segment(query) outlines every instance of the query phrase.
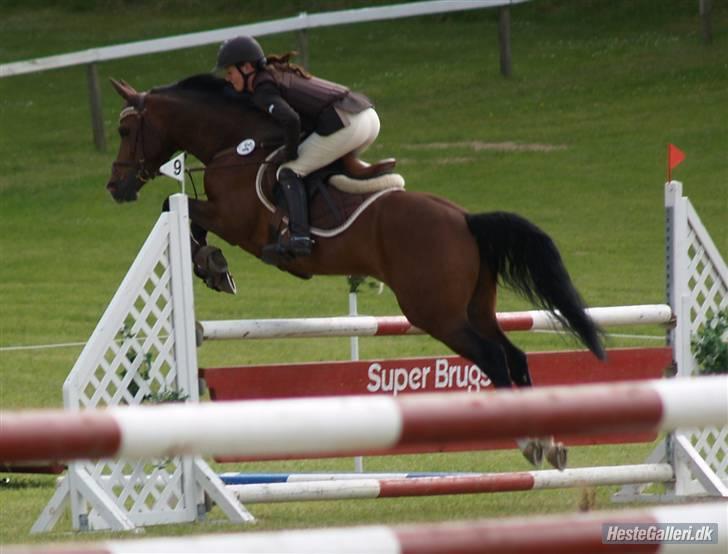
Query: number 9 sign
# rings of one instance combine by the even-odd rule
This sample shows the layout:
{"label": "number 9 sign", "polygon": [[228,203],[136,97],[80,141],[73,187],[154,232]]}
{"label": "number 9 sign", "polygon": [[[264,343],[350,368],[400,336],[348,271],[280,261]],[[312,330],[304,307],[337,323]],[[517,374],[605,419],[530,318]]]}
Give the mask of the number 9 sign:
{"label": "number 9 sign", "polygon": [[183,152],[177,156],[164,164],[159,168],[159,172],[180,182],[182,186],[182,191],[184,194],[185,168],[185,153]]}

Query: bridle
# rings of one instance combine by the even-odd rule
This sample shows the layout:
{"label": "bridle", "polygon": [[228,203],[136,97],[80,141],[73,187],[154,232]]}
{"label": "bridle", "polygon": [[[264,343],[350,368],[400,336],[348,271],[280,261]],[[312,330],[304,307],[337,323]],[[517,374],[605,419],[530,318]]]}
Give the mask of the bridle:
{"label": "bridle", "polygon": [[[144,143],[144,124],[145,120],[142,103],[141,110],[133,106],[127,106],[120,112],[119,119],[119,123],[127,117],[132,116],[137,117],[139,121],[134,142],[134,148],[133,153],[134,161],[124,162],[118,161],[112,162],[112,169],[118,167],[131,167],[132,169],[125,178],[122,184],[126,186],[134,184],[142,185],[160,174],[157,166],[152,170],[145,167],[146,157]],[[130,182],[133,179],[137,181],[134,183]]]}

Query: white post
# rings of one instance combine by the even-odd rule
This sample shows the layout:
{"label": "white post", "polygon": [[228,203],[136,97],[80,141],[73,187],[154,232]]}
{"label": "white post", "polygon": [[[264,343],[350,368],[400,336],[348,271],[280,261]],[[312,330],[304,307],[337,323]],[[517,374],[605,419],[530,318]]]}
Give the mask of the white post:
{"label": "white post", "polygon": [[688,262],[686,238],[688,233],[686,200],[682,197],[682,183],[674,180],[665,185],[666,227],[667,285],[667,302],[672,308],[676,318],[676,326],[670,331],[669,342],[674,352],[674,360],[677,365],[677,374],[681,376],[690,376],[693,369],[690,362],[690,336],[691,322],[689,301],[688,268]]}
{"label": "white post", "polygon": [[170,213],[172,217],[170,224],[170,254],[172,295],[175,300],[173,314],[174,322],[178,385],[180,392],[188,395],[190,401],[199,402],[197,351],[195,337],[194,299],[192,279],[191,254],[189,235],[188,199],[186,195],[179,193],[170,197]]}
{"label": "white post", "polygon": [[[350,355],[352,361],[359,361],[359,336],[350,336]],[[358,316],[357,293],[355,292],[349,292],[348,302],[349,300],[349,316]],[[363,457],[358,456],[354,458],[354,471],[361,474],[364,470],[363,463]]]}
{"label": "white post", "polygon": [[[676,318],[676,326],[672,331],[670,337],[678,377],[691,377],[697,368],[691,349],[692,330],[697,329],[702,317],[698,311],[693,317],[694,296],[700,284],[692,282],[700,277],[696,265],[702,256],[701,250],[713,242],[700,223],[688,199],[683,196],[682,183],[674,181],[665,184],[667,275],[667,289],[668,299]],[[679,498],[706,492],[712,495],[724,495],[727,490],[715,472],[715,459],[713,467],[702,458],[703,452],[693,446],[710,437],[711,429],[681,429],[668,434],[665,440],[667,460],[673,465],[675,472],[674,492]],[[707,256],[705,263],[719,263],[720,256]]]}
{"label": "white post", "polygon": [[[359,336],[350,336],[350,355],[352,361],[359,361]],[[350,292],[348,297],[349,305],[349,316],[358,316],[357,296],[357,292]]]}
{"label": "white post", "polygon": [[[171,278],[170,283],[173,305],[172,315],[176,369],[176,381],[177,391],[191,402],[199,402],[199,392],[197,376],[197,354],[194,324],[194,302],[192,280],[191,251],[189,233],[188,199],[182,192],[170,196],[169,258]],[[202,489],[196,487],[192,457],[184,457],[179,461],[182,465],[185,503],[189,521],[199,517],[199,505],[204,504]]]}

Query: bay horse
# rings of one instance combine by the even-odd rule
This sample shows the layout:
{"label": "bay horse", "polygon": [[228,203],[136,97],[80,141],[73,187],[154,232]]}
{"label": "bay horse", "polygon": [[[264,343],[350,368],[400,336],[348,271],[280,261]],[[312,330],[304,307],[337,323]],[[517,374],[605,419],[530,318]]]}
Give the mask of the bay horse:
{"label": "bay horse", "polygon": [[[444,198],[418,192],[398,192],[382,195],[344,233],[334,237],[318,237],[311,255],[286,262],[281,268],[297,275],[369,275],[387,284],[395,294],[401,310],[409,321],[460,355],[474,362],[497,388],[527,387],[532,385],[526,355],[507,338],[496,320],[496,289],[499,282],[509,286],[541,308],[551,311],[598,359],[605,359],[600,330],[585,313],[585,304],[575,288],[552,239],[535,225],[517,214],[502,212],[472,214]],[[190,219],[199,241],[206,230],[260,258],[264,247],[270,240],[270,212],[259,202],[254,185],[258,169],[282,142],[282,133],[272,119],[235,95],[225,81],[210,75],[202,75],[140,93],[123,81],[111,81],[126,103],[120,114],[120,146],[107,187],[114,199],[120,202],[135,200],[144,183],[159,174],[158,168],[180,149],[191,153],[205,165],[204,188],[208,200],[188,199]],[[538,465],[544,450],[548,460],[559,468],[566,465],[566,449],[551,438],[525,438],[518,443],[528,460]],[[253,139],[256,148],[234,163],[220,154],[247,139]]]}

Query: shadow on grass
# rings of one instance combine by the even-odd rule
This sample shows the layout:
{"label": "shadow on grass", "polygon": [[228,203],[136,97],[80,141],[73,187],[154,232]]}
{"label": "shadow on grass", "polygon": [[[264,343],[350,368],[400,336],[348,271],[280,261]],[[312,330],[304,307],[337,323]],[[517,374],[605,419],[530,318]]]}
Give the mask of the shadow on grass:
{"label": "shadow on grass", "polygon": [[19,474],[0,474],[0,491],[9,490],[20,490],[35,489],[54,488],[56,478],[53,476],[30,476]]}

